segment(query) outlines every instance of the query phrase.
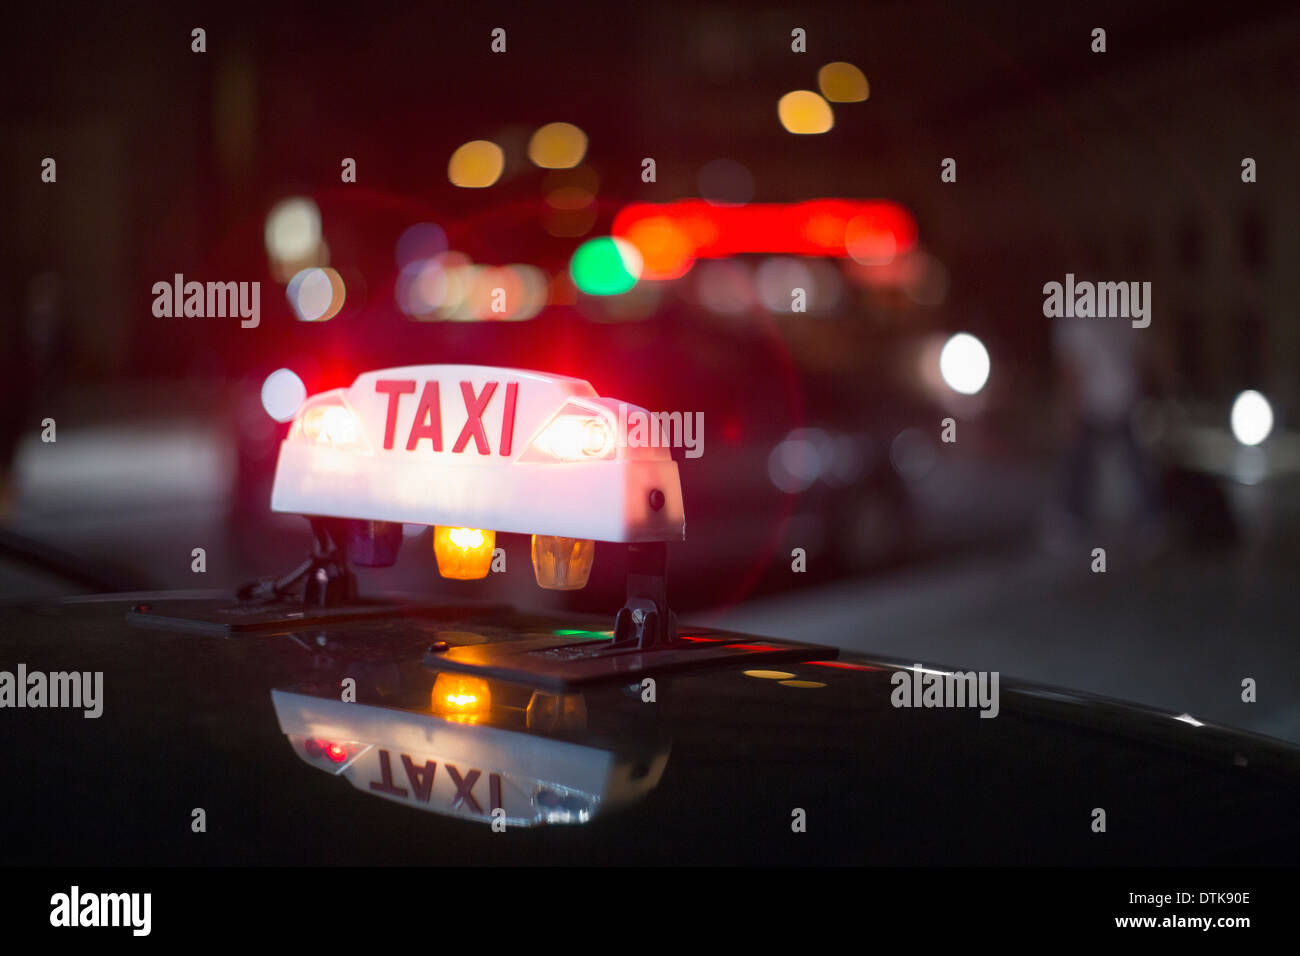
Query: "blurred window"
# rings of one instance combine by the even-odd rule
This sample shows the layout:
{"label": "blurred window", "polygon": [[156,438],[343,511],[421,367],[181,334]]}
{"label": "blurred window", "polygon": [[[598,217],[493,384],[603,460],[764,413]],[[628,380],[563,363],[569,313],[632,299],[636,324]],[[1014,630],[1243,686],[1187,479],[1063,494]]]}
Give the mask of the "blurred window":
{"label": "blurred window", "polygon": [[1180,228],[1177,240],[1177,254],[1179,263],[1184,269],[1193,270],[1200,268],[1202,256],[1202,237],[1199,222],[1194,218],[1186,218]]}
{"label": "blurred window", "polygon": [[1242,388],[1260,388],[1264,371],[1263,360],[1266,344],[1266,327],[1263,318],[1252,310],[1245,313],[1239,320],[1238,341],[1236,352],[1238,366],[1236,370]]}
{"label": "blurred window", "polygon": [[1200,350],[1203,330],[1199,315],[1189,310],[1180,313],[1177,325],[1177,343],[1178,371],[1192,394],[1196,394],[1203,390],[1205,386],[1203,365]]}
{"label": "blurred window", "polygon": [[1127,243],[1127,250],[1128,262],[1124,264],[1129,267],[1139,269],[1147,265],[1150,257],[1150,242],[1149,235],[1144,227],[1140,225],[1134,225],[1130,230]]}
{"label": "blurred window", "polygon": [[1266,242],[1264,221],[1258,209],[1250,208],[1243,215],[1240,226],[1240,237],[1241,255],[1243,263],[1248,269],[1254,272],[1262,271],[1266,263]]}

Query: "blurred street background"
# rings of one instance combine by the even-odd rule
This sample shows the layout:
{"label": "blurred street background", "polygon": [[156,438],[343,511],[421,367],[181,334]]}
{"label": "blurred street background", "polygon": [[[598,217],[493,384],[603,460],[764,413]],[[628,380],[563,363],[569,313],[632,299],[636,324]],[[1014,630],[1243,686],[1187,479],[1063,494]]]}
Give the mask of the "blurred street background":
{"label": "blurred street background", "polygon": [[[1300,11],[1278,2],[1194,15],[1182,3],[1101,1],[1080,10],[1014,3],[752,4],[714,2],[616,12],[596,3],[453,11],[422,6],[128,11],[43,4],[12,13],[3,43],[6,72],[0,386],[0,599],[118,589],[226,589],[292,568],[309,546],[305,521],[268,510],[276,451],[287,430],[272,381],[314,394],[386,365],[471,362],[579,375],[601,392],[652,409],[704,413],[704,455],[680,459],[688,540],[672,549],[672,597],[686,620],[1045,681],[1300,741],[1300,429],[1300,191],[1292,174],[1299,156]],[[588,590],[558,597],[533,583],[526,537],[505,535],[509,572],[472,584],[438,578],[428,530],[411,526],[396,568],[361,572],[364,588],[612,611],[621,599],[621,554],[602,544]],[[1073,325],[1044,316],[1044,285],[1067,277],[1152,284],[1150,327],[1099,317]],[[261,282],[260,326],[242,330],[238,318],[155,316],[153,285],[186,280]],[[794,232],[751,234],[749,251],[712,256],[692,231],[763,203],[791,211]],[[587,269],[612,235],[636,255]],[[510,291],[505,315],[488,307],[495,287]],[[1241,702],[1242,679],[1257,681],[1258,703]],[[57,159],[57,180],[41,181],[44,158]],[[1107,52],[1092,52],[1095,27],[1106,29]],[[806,31],[806,53],[791,50],[793,29]],[[807,311],[793,309],[791,289],[806,290]]]}

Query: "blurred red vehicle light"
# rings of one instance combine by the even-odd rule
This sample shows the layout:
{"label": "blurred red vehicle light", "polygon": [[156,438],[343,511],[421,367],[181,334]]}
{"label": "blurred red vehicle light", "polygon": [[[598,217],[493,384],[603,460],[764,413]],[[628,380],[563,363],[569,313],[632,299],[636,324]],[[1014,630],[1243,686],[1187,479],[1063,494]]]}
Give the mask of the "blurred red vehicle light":
{"label": "blurred red vehicle light", "polygon": [[894,237],[896,253],[903,254],[916,245],[917,228],[914,216],[899,204],[885,200],[855,200],[820,199],[793,203],[753,204],[732,207],[712,205],[702,200],[687,200],[664,204],[637,203],[624,207],[615,217],[612,233],[636,243],[652,223],[662,232],[662,224],[671,223],[677,234],[688,238],[693,248],[693,258],[722,258],[748,253],[849,257],[844,238],[849,223],[857,219],[856,228]]}

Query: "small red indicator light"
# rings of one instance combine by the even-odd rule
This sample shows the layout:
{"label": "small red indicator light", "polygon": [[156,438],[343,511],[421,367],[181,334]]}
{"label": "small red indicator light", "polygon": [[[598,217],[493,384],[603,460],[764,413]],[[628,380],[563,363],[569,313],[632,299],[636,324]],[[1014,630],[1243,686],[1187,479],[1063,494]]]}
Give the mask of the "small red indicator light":
{"label": "small red indicator light", "polygon": [[346,759],[347,755],[346,749],[342,745],[335,743],[327,743],[324,748],[324,752],[329,759],[336,763],[341,763]]}

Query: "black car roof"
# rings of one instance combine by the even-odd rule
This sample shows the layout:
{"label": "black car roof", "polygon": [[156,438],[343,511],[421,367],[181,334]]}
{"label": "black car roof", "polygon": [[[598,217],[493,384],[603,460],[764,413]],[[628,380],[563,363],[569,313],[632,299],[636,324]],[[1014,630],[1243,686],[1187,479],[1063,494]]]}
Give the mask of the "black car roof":
{"label": "black car roof", "polygon": [[[556,631],[600,643],[605,618],[459,607],[371,620],[307,623],[226,637],[126,623],[140,597],[40,603],[6,608],[0,626],[0,670],[104,672],[103,715],[91,720],[74,710],[6,709],[11,805],[0,850],[6,863],[611,863],[1126,863],[1267,862],[1294,859],[1300,840],[1300,752],[1287,744],[1085,695],[1003,679],[998,717],[987,719],[974,708],[899,708],[891,703],[895,675],[915,662],[805,653],[769,666],[761,660],[724,660],[673,672],[659,670],[650,651],[641,669],[580,687],[584,718],[576,725],[504,730],[495,717],[455,730],[471,753],[479,737],[498,748],[504,731],[519,758],[530,758],[527,779],[564,797],[566,783],[546,777],[548,755],[568,746],[626,761],[627,780],[654,778],[616,808],[580,824],[492,830],[487,822],[417,811],[310,765],[285,723],[286,702],[333,701],[341,674],[357,679],[357,707],[420,727],[439,726],[427,703],[439,665],[426,659],[438,640],[492,645]],[[733,645],[763,640],[684,626],[680,633]],[[194,808],[204,809],[208,832],[195,835],[188,823]],[[644,700],[643,677],[656,678],[655,701]],[[1092,827],[1098,807],[1110,822],[1104,834]]]}

